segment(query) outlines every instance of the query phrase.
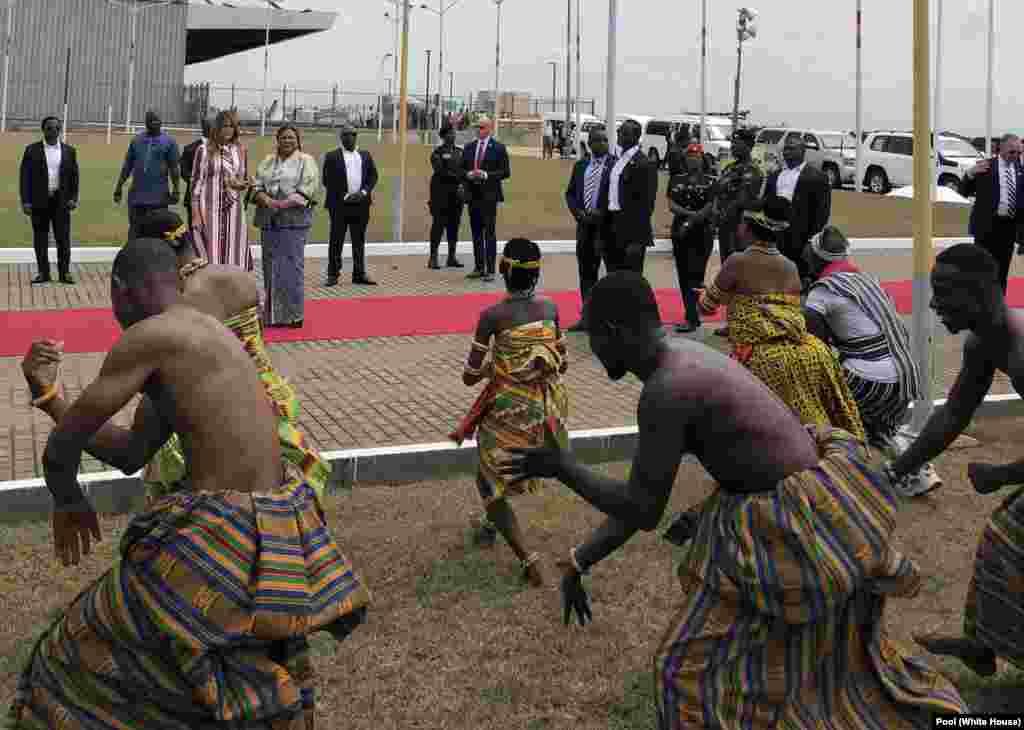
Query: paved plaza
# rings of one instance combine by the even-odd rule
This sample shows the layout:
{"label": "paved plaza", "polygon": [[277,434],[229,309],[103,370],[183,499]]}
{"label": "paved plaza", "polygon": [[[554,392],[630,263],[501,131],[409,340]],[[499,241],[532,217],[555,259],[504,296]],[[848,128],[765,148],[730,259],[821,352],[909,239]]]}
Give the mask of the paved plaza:
{"label": "paved plaza", "polygon": [[[469,349],[470,333],[453,335],[297,342],[268,345],[275,364],[296,386],[302,402],[301,426],[316,447],[324,451],[445,441],[473,401],[479,388],[466,388],[461,381],[462,366]],[[368,273],[381,284],[376,287],[353,287],[344,276],[340,287],[323,289],[325,259],[307,259],[306,286],[309,298],[385,297],[464,294],[500,290],[500,281],[490,284],[465,279],[466,269],[427,270],[424,256],[369,257]],[[570,366],[566,379],[570,395],[570,430],[633,426],[640,383],[631,376],[613,384],[590,353],[586,335],[568,335]],[[51,427],[48,417],[30,407],[18,357],[0,358],[0,390],[5,400],[0,420],[0,480],[29,478],[43,475],[39,460]],[[109,307],[109,264],[76,264],[71,271],[78,284],[30,286],[33,265],[0,265],[0,310],[32,310]],[[882,254],[855,254],[856,263],[885,280],[909,279],[913,269],[909,250]],[[962,338],[936,332],[936,398],[944,396],[957,372]],[[67,355],[62,377],[68,396],[75,397],[97,374],[105,353]],[[544,260],[542,287],[548,291],[565,291],[577,288],[576,259],[571,255],[547,255]],[[677,286],[672,256],[658,253],[648,256],[645,272],[655,289]],[[714,336],[707,325],[693,337],[724,350],[728,343]],[[83,471],[105,471],[109,468],[87,456],[83,462]],[[1012,393],[1008,380],[999,375],[992,393]],[[128,424],[134,403],[117,416],[119,421]],[[717,269],[717,254],[708,273],[709,281]]]}

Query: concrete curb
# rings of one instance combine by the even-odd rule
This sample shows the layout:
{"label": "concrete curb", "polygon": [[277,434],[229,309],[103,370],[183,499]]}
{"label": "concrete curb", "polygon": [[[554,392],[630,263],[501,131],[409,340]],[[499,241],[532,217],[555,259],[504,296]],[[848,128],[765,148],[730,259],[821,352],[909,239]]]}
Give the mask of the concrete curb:
{"label": "concrete curb", "polygon": [[[466,441],[461,446],[445,442],[323,452],[323,457],[333,465],[328,492],[352,488],[356,484],[410,483],[470,474],[475,470],[477,462],[475,441]],[[112,471],[80,475],[79,481],[98,511],[106,513],[128,513],[140,510],[144,504],[140,474],[128,475]],[[635,426],[577,431],[569,433],[573,452],[583,463],[596,464],[632,459],[638,432]],[[0,482],[0,523],[14,523],[48,518],[51,506],[51,498],[42,478]],[[1024,402],[1017,395],[997,395],[986,398],[976,414],[976,418],[1003,417],[1024,415]],[[945,399],[934,401],[935,407],[943,406]],[[684,462],[693,464],[693,457],[687,456]]]}
{"label": "concrete curb", "polygon": [[[430,242],[418,241],[401,243],[370,243],[366,245],[366,256],[428,256]],[[851,240],[851,250],[866,253],[882,253],[892,251],[909,251],[913,249],[913,238],[861,238]],[[77,247],[72,245],[71,258],[73,263],[111,263],[121,247]],[[0,264],[35,264],[34,250],[29,247],[17,248],[0,248]],[[543,254],[575,254],[576,242],[565,240],[538,241]],[[326,259],[328,252],[328,244],[324,243],[311,243],[305,249],[307,259]],[[973,242],[971,237],[957,238],[934,238],[934,244],[938,249],[956,244]],[[667,239],[657,239],[653,251],[660,253],[672,253],[671,241]],[[458,253],[471,254],[473,249],[471,240],[458,243]],[[255,260],[260,260],[262,247],[254,244],[251,248]],[[351,247],[345,246],[344,258],[351,258]],[[50,260],[56,260],[56,248],[50,248]]]}

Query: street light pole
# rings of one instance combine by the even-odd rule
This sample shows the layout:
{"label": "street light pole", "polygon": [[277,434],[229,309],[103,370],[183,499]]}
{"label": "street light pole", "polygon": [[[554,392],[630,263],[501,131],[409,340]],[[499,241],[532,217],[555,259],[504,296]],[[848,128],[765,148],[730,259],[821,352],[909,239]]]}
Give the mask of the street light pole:
{"label": "street light pole", "polygon": [[856,146],[855,175],[855,192],[862,192],[863,180],[862,157],[863,133],[863,85],[862,62],[862,29],[863,25],[862,0],[857,0],[856,7],[856,93],[855,97],[856,113]]}
{"label": "street light pole", "polygon": [[7,5],[8,10],[7,15],[7,22],[5,40],[5,48],[3,78],[2,103],[2,111],[0,111],[0,132],[6,132],[8,91],[9,77],[9,65],[10,51],[12,40],[12,32],[14,5],[14,0],[8,0]]}
{"label": "street light pole", "polygon": [[430,110],[429,98],[430,96],[430,63],[432,50],[427,48],[425,52],[427,57],[426,66],[426,86],[424,110],[424,116],[426,124],[422,125],[427,129],[431,128],[432,125],[429,124],[430,118],[429,114]]}
{"label": "street light pole", "polygon": [[576,156],[578,160],[582,158],[581,120],[580,99],[582,87],[581,64],[581,0],[577,0],[576,43],[576,93],[575,97],[576,123]]}
{"label": "street light pole", "polygon": [[131,31],[128,83],[127,93],[126,116],[125,132],[130,134],[131,130],[130,120],[132,111],[135,62],[138,7],[138,0],[135,0],[129,10],[131,19],[130,25]]}
{"label": "street light pole", "polygon": [[706,136],[705,130],[706,126],[707,98],[707,41],[708,37],[707,20],[707,0],[702,0],[701,11],[702,15],[701,24],[701,56],[700,79],[701,110],[700,119],[700,137],[699,141],[703,146]]}
{"label": "street light pole", "polygon": [[610,141],[615,139],[615,99],[617,39],[617,0],[609,0],[609,20],[606,83],[606,130]]}
{"label": "street light pole", "polygon": [[261,125],[260,132],[261,137],[266,135],[266,126],[268,113],[267,104],[267,94],[269,63],[269,52],[270,30],[272,19],[273,6],[268,1],[265,33],[265,45],[262,99]]}
{"label": "street light pole", "polygon": [[400,76],[400,110],[399,133],[400,155],[400,171],[395,222],[397,233],[396,240],[400,243],[404,241],[403,215],[404,210],[408,148],[408,122],[407,118],[408,98],[408,57],[409,23],[411,6],[408,0],[402,0],[402,26]]}
{"label": "street light pole", "polygon": [[388,53],[382,56],[379,66],[378,74],[380,75],[381,91],[377,112],[378,122],[378,143],[382,143],[383,137],[383,100],[384,96],[383,89],[384,84],[383,71],[384,62],[394,54]]}
{"label": "street light pole", "polygon": [[500,83],[500,51],[501,29],[501,6],[505,0],[494,0],[497,10],[496,54],[495,73],[494,115],[493,134],[496,140],[498,138],[498,134],[500,115],[500,99],[499,95]]}
{"label": "street light pole", "polygon": [[566,97],[565,137],[567,142],[569,133],[571,114],[570,102],[571,96],[571,42],[572,20],[572,0],[567,0],[567,17],[566,40],[566,71],[565,75]]}
{"label": "street light pole", "polygon": [[942,86],[942,47],[943,25],[943,0],[936,0],[936,39],[934,94],[933,103],[934,108],[933,117],[933,163],[934,167],[933,174],[934,185],[931,187],[937,196],[938,175],[941,169],[939,146]]}
{"label": "street light pole", "polygon": [[992,157],[993,105],[994,51],[994,25],[995,21],[994,0],[989,0],[988,5],[987,64],[986,107],[986,157]]}
{"label": "street light pole", "polygon": [[557,69],[558,61],[549,61],[547,62],[552,68],[552,112],[556,111],[557,81]]}

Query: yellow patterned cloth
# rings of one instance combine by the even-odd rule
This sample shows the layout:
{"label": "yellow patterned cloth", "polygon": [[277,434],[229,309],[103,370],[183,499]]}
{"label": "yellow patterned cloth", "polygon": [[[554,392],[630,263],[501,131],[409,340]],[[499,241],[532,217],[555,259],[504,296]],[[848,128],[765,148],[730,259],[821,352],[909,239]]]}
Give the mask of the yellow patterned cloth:
{"label": "yellow patterned cloth", "polygon": [[539,447],[544,444],[546,428],[564,448],[568,448],[568,434],[565,423],[568,416],[568,395],[559,378],[567,366],[565,344],[558,336],[556,324],[548,319],[521,325],[501,331],[494,336],[492,351],[493,376],[460,425],[449,437],[460,444],[476,432],[481,474],[494,489],[494,499],[535,491],[541,487],[540,479],[529,479],[510,487],[498,471],[500,463],[508,456],[505,449]]}
{"label": "yellow patterned cloth", "polygon": [[728,311],[728,329],[733,348],[732,357],[745,365],[797,414],[803,424],[840,427],[863,441],[865,433],[859,410],[840,364],[827,345],[807,332],[799,296],[783,294],[733,294]]}
{"label": "yellow patterned cloth", "polygon": [[954,686],[908,647],[888,637],[883,620],[888,597],[914,597],[922,582],[917,566],[896,550],[892,542],[898,498],[880,471],[874,468],[865,445],[840,429],[808,427],[818,445],[819,462],[815,467],[792,475],[762,493],[738,494],[719,489],[705,502],[697,531],[678,570],[685,603],[669,626],[654,660],[659,726],[663,730],[862,730],[867,727],[900,730],[932,727],[931,712],[960,713],[969,711]]}
{"label": "yellow patterned cloth", "polygon": [[[330,467],[317,451],[309,445],[305,436],[297,427],[301,407],[293,386],[275,370],[266,351],[259,320],[259,307],[251,307],[224,321],[240,340],[256,366],[265,389],[278,414],[278,432],[288,483],[306,482],[322,498],[331,472]],[[147,496],[150,503],[170,493],[188,488],[187,465],[179,437],[175,433],[155,456],[145,470],[143,480],[147,488]]]}

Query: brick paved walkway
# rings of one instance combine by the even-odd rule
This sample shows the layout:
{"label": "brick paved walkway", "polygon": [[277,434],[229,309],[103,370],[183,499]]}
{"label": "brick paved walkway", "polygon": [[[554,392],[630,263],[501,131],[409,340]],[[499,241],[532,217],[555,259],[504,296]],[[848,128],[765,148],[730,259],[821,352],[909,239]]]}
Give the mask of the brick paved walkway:
{"label": "brick paved walkway", "polygon": [[[330,450],[444,441],[473,400],[478,390],[463,387],[460,376],[469,341],[468,334],[279,344],[269,347],[276,366],[297,386],[303,405],[301,426],[320,450]],[[590,352],[585,336],[569,336],[570,369],[566,379],[571,398],[570,428],[574,430],[634,425],[639,383],[630,376],[623,382],[611,383]],[[497,285],[464,280],[465,270],[428,271],[421,257],[369,258],[369,271],[381,286],[356,288],[347,283],[332,289],[321,288],[324,260],[310,260],[307,267],[307,295],[314,298],[461,293],[496,289]],[[41,476],[39,460],[50,430],[49,418],[30,408],[18,358],[0,358],[0,392],[4,408],[0,420],[0,480]],[[109,306],[109,265],[85,264],[73,267],[78,285],[30,287],[31,266],[0,266],[0,309],[36,309]],[[68,355],[63,376],[67,393],[73,398],[97,375],[104,354]],[[959,339],[942,333],[937,339],[937,397],[944,396],[959,364]],[[557,254],[545,258],[544,285],[550,291],[576,287],[575,257]],[[860,265],[887,279],[907,278],[910,273],[910,253],[857,257]],[[671,256],[657,255],[650,257],[645,271],[656,288],[676,285]],[[698,336],[709,345],[724,348],[725,342],[705,330]],[[108,468],[86,456],[83,471],[102,471]],[[992,392],[1010,392],[1008,382],[1000,377]],[[119,415],[117,421],[128,424],[133,403]]]}

